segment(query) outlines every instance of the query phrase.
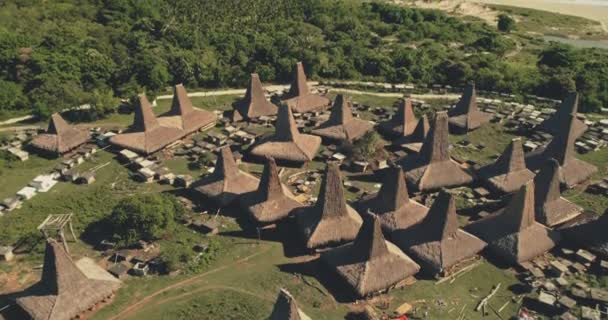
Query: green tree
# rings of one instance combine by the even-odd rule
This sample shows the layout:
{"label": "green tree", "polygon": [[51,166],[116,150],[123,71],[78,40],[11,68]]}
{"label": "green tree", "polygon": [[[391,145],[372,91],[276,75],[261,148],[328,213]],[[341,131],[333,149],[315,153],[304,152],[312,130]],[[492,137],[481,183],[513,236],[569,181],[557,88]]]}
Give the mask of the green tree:
{"label": "green tree", "polygon": [[498,30],[508,33],[514,30],[515,30],[516,23],[514,19],[508,15],[504,14],[500,14],[498,17],[498,21],[497,26]]}
{"label": "green tree", "polygon": [[119,105],[120,101],[118,98],[114,97],[113,91],[111,89],[107,90],[101,90],[95,89],[92,93],[91,98],[91,102],[90,104],[93,109],[98,115],[103,116],[116,111]]}

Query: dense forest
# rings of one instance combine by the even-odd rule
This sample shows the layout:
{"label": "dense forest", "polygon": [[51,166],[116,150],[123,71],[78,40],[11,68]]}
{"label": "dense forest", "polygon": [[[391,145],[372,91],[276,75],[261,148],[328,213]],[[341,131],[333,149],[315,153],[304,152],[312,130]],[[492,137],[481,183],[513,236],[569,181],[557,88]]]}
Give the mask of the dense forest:
{"label": "dense forest", "polygon": [[516,93],[530,93],[559,98],[573,88],[583,92],[583,110],[591,112],[608,105],[608,55],[599,50],[583,49],[552,45],[539,52],[537,62],[529,64],[508,62],[504,55],[515,49],[515,42],[494,27],[480,22],[467,22],[438,11],[400,7],[382,3],[363,3],[359,1],[309,0],[62,0],[48,1],[23,0],[0,0],[0,113],[31,111],[43,115],[89,102],[98,116],[114,111],[116,97],[129,98],[142,91],[153,96],[172,84],[183,83],[189,87],[215,87],[244,86],[251,72],[259,73],[263,81],[288,82],[295,62],[302,60],[311,78],[376,80],[398,83],[440,83],[458,86],[474,79],[480,88]]}

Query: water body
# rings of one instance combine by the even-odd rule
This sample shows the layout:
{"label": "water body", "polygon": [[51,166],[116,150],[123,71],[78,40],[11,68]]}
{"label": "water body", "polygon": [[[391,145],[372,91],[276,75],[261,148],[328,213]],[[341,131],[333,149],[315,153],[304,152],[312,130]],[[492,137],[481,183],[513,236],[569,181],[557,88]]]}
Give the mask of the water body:
{"label": "water body", "polygon": [[593,48],[608,49],[608,40],[592,40],[574,39],[570,39],[561,37],[553,36],[543,36],[543,40],[551,42],[558,42],[568,44],[580,48]]}

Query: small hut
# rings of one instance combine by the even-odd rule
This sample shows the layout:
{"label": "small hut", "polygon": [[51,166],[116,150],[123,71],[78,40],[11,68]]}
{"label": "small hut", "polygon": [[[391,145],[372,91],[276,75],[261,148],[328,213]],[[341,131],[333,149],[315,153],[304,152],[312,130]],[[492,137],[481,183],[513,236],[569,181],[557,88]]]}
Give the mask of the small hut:
{"label": "small hut", "polygon": [[217,120],[217,116],[212,112],[193,107],[192,102],[188,96],[186,90],[182,84],[174,85],[174,93],[170,111],[166,114],[158,118],[158,122],[162,126],[183,130],[185,135],[204,129],[208,129],[214,126]]}
{"label": "small hut", "polygon": [[317,110],[324,109],[330,105],[331,100],[323,96],[311,93],[308,86],[306,77],[302,63],[298,61],[295,71],[295,77],[292,83],[289,91],[284,97],[283,102],[291,108],[294,112],[303,113]]}
{"label": "small hut", "polygon": [[406,278],[415,274],[420,270],[420,266],[413,261],[396,246],[384,239],[379,220],[374,214],[366,214],[362,226],[353,243],[324,252],[321,257],[322,261],[332,269],[355,291],[358,296],[364,297],[390,288]]}
{"label": "small hut", "polygon": [[258,189],[254,192],[245,194],[240,198],[240,203],[258,223],[272,223],[287,217],[293,209],[303,206],[302,204],[295,200],[293,195],[289,189],[281,183],[276,164],[273,158],[268,158],[264,168]]}
{"label": "small hut", "polygon": [[82,130],[70,125],[63,119],[59,113],[54,113],[51,117],[47,130],[45,133],[38,135],[32,140],[31,145],[36,148],[45,152],[58,155],[63,154],[74,149],[88,141],[90,137],[89,132]]}
{"label": "small hut", "polygon": [[248,120],[264,116],[269,116],[277,114],[278,110],[277,106],[266,99],[261,81],[257,73],[253,73],[251,76],[250,82],[245,95],[243,99],[233,104],[234,112],[233,119],[238,120],[243,119]]}
{"label": "small hut", "polygon": [[380,123],[378,128],[381,133],[387,136],[397,138],[397,137],[408,136],[414,133],[419,121],[416,118],[413,109],[411,99],[408,98],[399,100],[397,110],[391,119]]}
{"label": "small hut", "polygon": [[269,320],[310,320],[312,319],[299,309],[295,300],[288,291],[284,289],[280,289],[279,294],[275,303],[271,314]]}
{"label": "small hut", "polygon": [[450,158],[449,151],[448,117],[446,112],[437,112],[433,125],[427,136],[419,153],[408,157],[402,162],[407,171],[406,178],[409,183],[421,191],[437,190],[441,188],[459,186],[471,183],[474,180],[472,174],[466,169],[462,167]]}
{"label": "small hut", "polygon": [[449,124],[453,131],[463,133],[474,130],[480,127],[491,120],[491,115],[478,110],[477,104],[475,84],[471,83],[465,87],[461,98],[454,108],[449,111]]}
{"label": "small hut", "polygon": [[352,142],[361,137],[368,131],[372,130],[373,126],[370,122],[353,117],[352,112],[352,103],[340,93],[335,100],[331,112],[329,120],[312,130],[312,133],[332,141],[345,141]]}
{"label": "small hut", "polygon": [[420,222],[427,214],[429,209],[414,200],[410,199],[406,185],[404,172],[400,167],[396,166],[384,171],[384,175],[381,188],[379,192],[363,199],[358,206],[360,212],[372,211],[378,215],[378,219],[381,223],[383,230],[390,233],[398,229],[406,229]]}
{"label": "small hut", "polygon": [[577,92],[570,92],[558,107],[555,113],[534,128],[549,133],[553,135],[557,135],[561,131],[567,126],[569,120],[569,116],[574,116],[573,125],[574,130],[573,134],[576,138],[580,137],[589,127],[582,121],[577,118],[579,96]]}
{"label": "small hut", "polygon": [[420,223],[409,228],[395,231],[391,238],[399,247],[418,261],[424,267],[428,268],[429,273],[437,274],[446,272],[447,269],[461,261],[476,255],[486,246],[485,242],[473,235],[459,228],[454,199],[452,195],[442,190],[429,210],[428,214]]}
{"label": "small hut", "polygon": [[362,219],[356,211],[347,204],[340,175],[338,164],[334,162],[327,163],[324,178],[322,182],[317,202],[314,206],[299,208],[294,211],[298,225],[305,239],[307,248],[312,249],[329,246],[351,241],[356,237],[362,223]]}
{"label": "small hut", "polygon": [[204,177],[192,185],[193,189],[207,198],[214,200],[221,206],[226,206],[233,202],[239,195],[246,193],[255,191],[258,187],[259,181],[256,177],[239,169],[236,163],[229,147],[224,147],[220,149],[216,163],[214,172]]}
{"label": "small hut", "polygon": [[536,219],[543,224],[550,226],[558,225],[574,218],[583,212],[582,208],[569,201],[561,196],[559,177],[559,165],[556,160],[550,159],[540,170],[534,179],[535,189],[535,207]]}
{"label": "small hut", "polygon": [[139,95],[139,102],[135,109],[134,122],[129,131],[126,133],[115,135],[110,138],[110,143],[119,147],[128,149],[143,154],[151,154],[180,139],[184,134],[183,130],[173,127],[162,126],[153,112],[150,103],[145,95]]}
{"label": "small hut", "polygon": [[251,148],[251,155],[262,158],[271,157],[277,160],[301,163],[311,161],[319,149],[321,142],[321,138],[319,137],[300,133],[295,123],[291,109],[284,105],[279,108],[279,111],[274,134],[262,140]]}
{"label": "small hut", "polygon": [[487,186],[496,192],[503,193],[511,193],[517,191],[525,183],[534,178],[534,173],[526,168],[522,143],[521,138],[514,138],[499,158],[494,163],[484,167],[479,170],[478,175]]}
{"label": "small hut", "polygon": [[537,222],[535,218],[534,191],[534,182],[530,181],[522,186],[518,192],[513,196],[506,208],[501,209],[495,213],[480,220],[469,224],[466,229],[487,242],[490,250],[498,257],[514,264],[525,262],[530,260],[554,247],[560,238],[558,233],[549,229]]}

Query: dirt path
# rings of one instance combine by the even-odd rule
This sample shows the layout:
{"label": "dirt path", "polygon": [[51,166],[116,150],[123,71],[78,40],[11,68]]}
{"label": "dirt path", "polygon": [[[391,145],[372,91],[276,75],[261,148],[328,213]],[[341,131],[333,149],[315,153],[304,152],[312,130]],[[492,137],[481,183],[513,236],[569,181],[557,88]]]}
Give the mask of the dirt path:
{"label": "dirt path", "polygon": [[156,306],[179,300],[186,297],[199,293],[203,291],[219,290],[230,291],[250,296],[271,302],[274,302],[273,298],[261,296],[259,293],[255,293],[250,291],[239,288],[229,286],[219,285],[207,285],[209,286],[204,286],[181,294],[176,296],[166,298],[162,300],[154,302],[155,307]]}

